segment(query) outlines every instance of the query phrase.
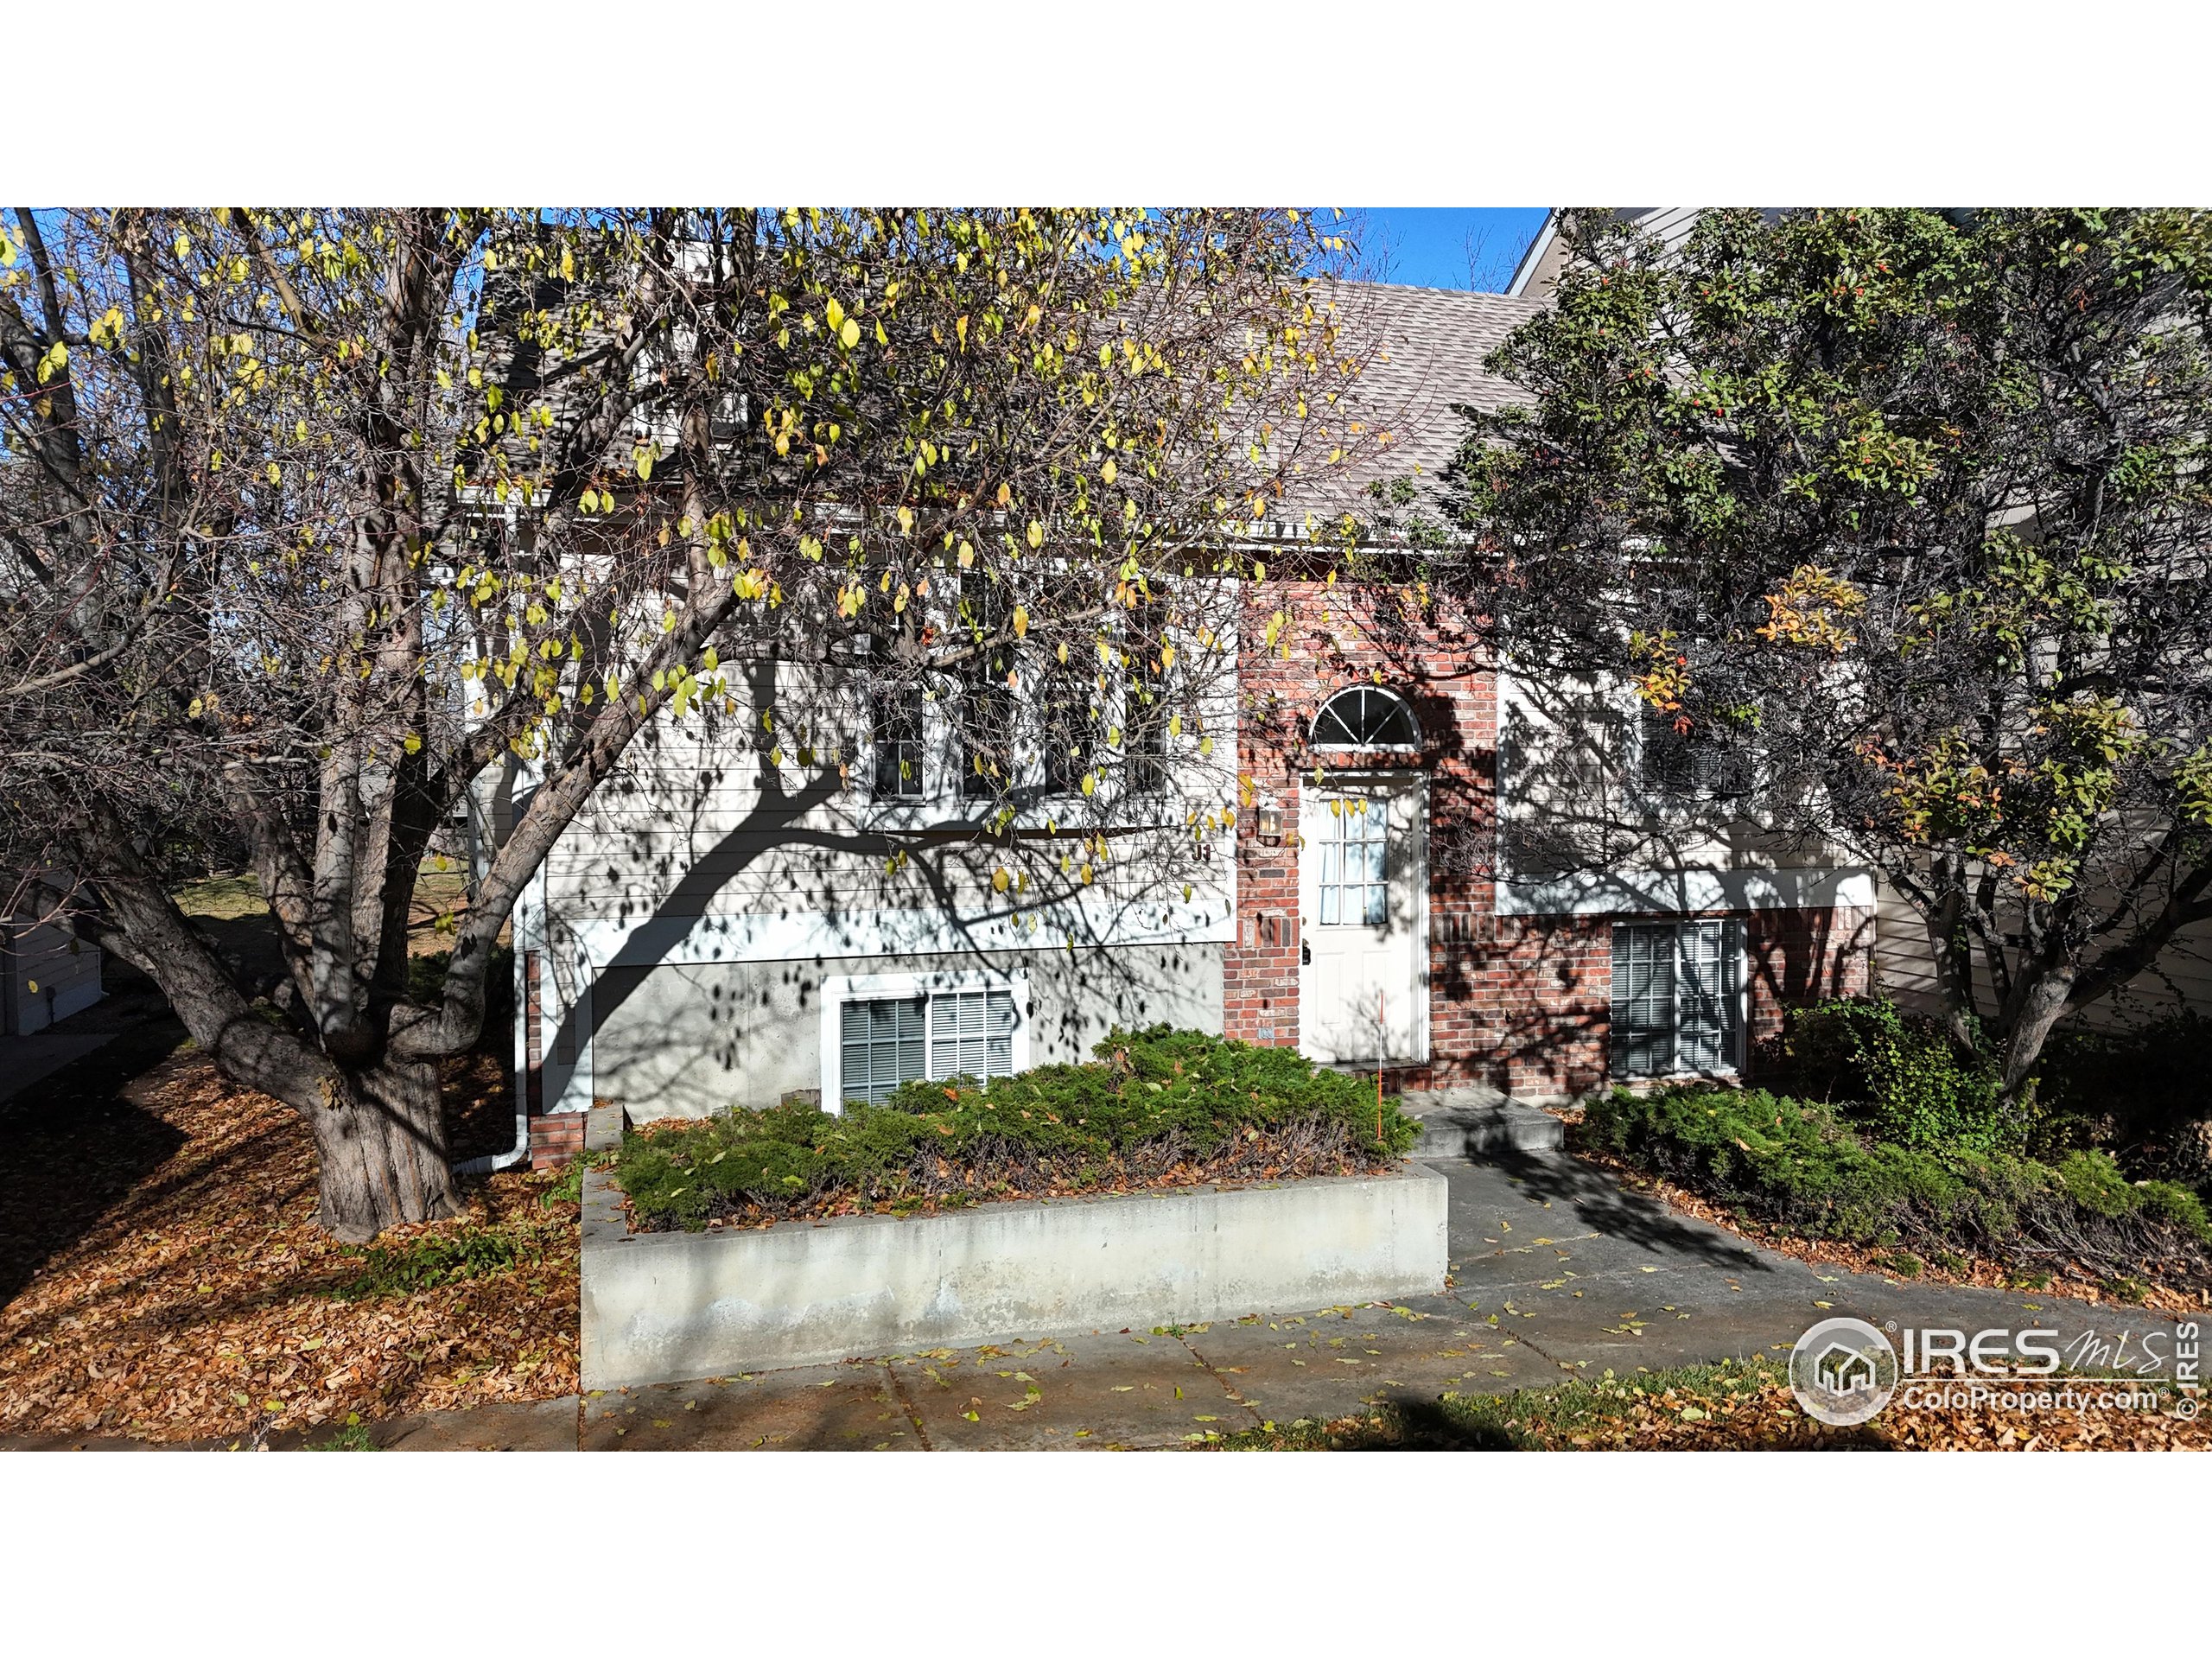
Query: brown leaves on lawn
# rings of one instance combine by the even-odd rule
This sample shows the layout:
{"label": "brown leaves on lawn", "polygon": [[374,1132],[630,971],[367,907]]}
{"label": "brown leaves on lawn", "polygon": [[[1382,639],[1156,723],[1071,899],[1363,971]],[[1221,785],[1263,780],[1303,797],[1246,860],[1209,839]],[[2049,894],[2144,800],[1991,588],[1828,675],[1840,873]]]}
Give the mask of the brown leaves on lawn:
{"label": "brown leaves on lawn", "polygon": [[281,1103],[225,1083],[204,1057],[186,1049],[161,1060],[105,1098],[52,1099],[10,1109],[10,1154],[19,1178],[0,1184],[0,1293],[14,1292],[0,1312],[0,1435],[128,1437],[168,1442],[248,1437],[346,1419],[556,1396],[578,1389],[578,1241],[575,1205],[540,1204],[552,1177],[518,1171],[472,1185],[462,1218],[386,1233],[378,1243],[390,1251],[424,1237],[498,1226],[531,1245],[518,1267],[412,1294],[340,1302],[330,1293],[362,1274],[362,1257],[315,1230],[315,1160],[306,1126]]}
{"label": "brown leaves on lawn", "polygon": [[[1697,1367],[1650,1379],[1631,1375],[1492,1396],[1448,1395],[1435,1402],[1402,1402],[1327,1422],[1283,1425],[1236,1438],[1243,1449],[1342,1450],[1653,1450],[1676,1451],[1828,1450],[2212,1450],[2212,1421],[2176,1416],[2171,1391],[2156,1408],[2007,1407],[1993,1398],[1970,1404],[1906,1404],[1901,1396],[1868,1423],[1845,1429],[1821,1425],[1803,1414],[1777,1364],[1756,1362]],[[2069,1385],[2086,1397],[2138,1387],[2125,1381],[2075,1379]],[[2066,1379],[2023,1379],[2020,1389],[2037,1390],[2069,1386]]]}

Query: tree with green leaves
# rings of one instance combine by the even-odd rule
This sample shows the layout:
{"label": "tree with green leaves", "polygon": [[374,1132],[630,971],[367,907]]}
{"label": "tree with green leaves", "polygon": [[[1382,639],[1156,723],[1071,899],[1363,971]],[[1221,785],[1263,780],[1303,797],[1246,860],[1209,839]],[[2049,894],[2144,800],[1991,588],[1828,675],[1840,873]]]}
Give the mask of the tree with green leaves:
{"label": "tree with green leaves", "polygon": [[1684,245],[1670,251],[1603,211],[1568,216],[1573,256],[1553,307],[1520,328],[1491,361],[1529,394],[1522,406],[1475,420],[1457,473],[1455,514],[1474,545],[1441,568],[1499,619],[1511,659],[1533,677],[1591,676],[1632,684],[1649,720],[1713,775],[1748,779],[1745,813],[1782,842],[1835,849],[1877,869],[1924,921],[1954,1039],[1993,1050],[2008,1101],[2023,1096],[2053,1021],[2114,991],[2212,909],[2212,215],[2195,211],[1865,211],[1706,212]]}
{"label": "tree with green leaves", "polygon": [[[17,211],[0,220],[0,698],[10,715],[0,825],[13,865],[77,878],[60,918],[147,971],[224,1073],[289,1103],[311,1126],[321,1159],[321,1224],[349,1240],[453,1209],[436,1067],[480,1037],[494,944],[527,879],[644,730],[729,708],[724,660],[779,635],[838,636],[884,681],[940,693],[1049,660],[1168,671],[1188,575],[1234,568],[1224,527],[1261,514],[1338,435],[1289,418],[1354,370],[1312,287],[1341,243],[1309,214],[1250,211]],[[478,779],[519,762],[534,785],[477,884],[436,987],[410,986],[405,918],[425,850]],[[271,905],[285,969],[275,986],[250,984],[179,912],[169,893],[179,867],[239,849]],[[1004,836],[1021,801],[981,741],[969,836]],[[865,733],[825,734],[803,762],[842,771]],[[1106,810],[1098,747],[1078,798]],[[982,720],[991,698],[949,698]]]}

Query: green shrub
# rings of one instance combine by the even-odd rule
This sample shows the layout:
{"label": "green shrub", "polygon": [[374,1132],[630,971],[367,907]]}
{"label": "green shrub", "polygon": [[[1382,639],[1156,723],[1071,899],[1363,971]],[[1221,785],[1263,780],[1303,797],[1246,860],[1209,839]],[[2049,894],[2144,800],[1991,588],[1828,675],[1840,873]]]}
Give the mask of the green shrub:
{"label": "green shrub", "polygon": [[535,1243],[501,1230],[487,1229],[453,1235],[425,1236],[398,1246],[372,1246],[361,1254],[362,1271],[357,1277],[331,1292],[339,1300],[352,1301],[377,1297],[406,1295],[461,1281],[498,1274],[538,1256]]}
{"label": "green shrub", "polygon": [[2202,1206],[2186,1190],[2160,1183],[2131,1184],[2104,1154],[2075,1154],[2055,1168],[2007,1153],[1954,1149],[1942,1153],[1866,1140],[1827,1103],[1795,1100],[1758,1090],[1688,1087],[1642,1095],[1621,1089],[1591,1103],[1580,1133],[1586,1140],[1701,1194],[1799,1234],[1897,1252],[1900,1246],[1939,1266],[1958,1262],[1961,1250],[2028,1266],[2056,1255],[2073,1258],[2097,1274],[2149,1271],[2195,1284],[2212,1278],[2212,1231]]}
{"label": "green shrub", "polygon": [[302,1449],[312,1452],[372,1452],[379,1449],[375,1444],[367,1427],[361,1421],[358,1413],[350,1414],[345,1424],[334,1428],[325,1440],[306,1442]]}
{"label": "green shrub", "polygon": [[2201,1236],[2212,1236],[2212,1223],[2202,1198],[2195,1192],[2179,1184],[2159,1180],[2140,1182],[2135,1190],[2141,1195],[2143,1212],[2157,1220]]}
{"label": "green shrub", "polygon": [[880,1107],[851,1103],[837,1116],[800,1103],[730,1113],[696,1122],[657,1126],[626,1137],[617,1172],[639,1225],[696,1229],[718,1216],[772,1220],[849,1204],[898,1209],[965,1203],[1014,1192],[1077,1191],[1181,1179],[1237,1179],[1382,1166],[1411,1149],[1419,1128],[1390,1103],[1377,1111],[1373,1082],[1318,1068],[1289,1049],[1259,1047],[1160,1027],[1109,1034],[1090,1064],[1042,1066],[1012,1077],[908,1083]]}
{"label": "green shrub", "polygon": [[1802,1088],[1847,1103],[1847,1109],[1884,1141],[1907,1147],[2020,1148],[2023,1128],[1999,1110],[2000,1074],[1993,1059],[1984,1052],[1963,1057],[1941,1023],[1903,1011],[1891,1002],[1862,998],[1830,999],[1793,1014],[1787,1045],[1790,1064]]}
{"label": "green shrub", "polygon": [[2046,1156],[2081,1147],[2107,1147],[2133,1174],[2152,1174],[2168,1165],[2187,1126],[2212,1117],[2212,1018],[2190,1011],[2131,1027],[2099,1028],[2073,1024],[2052,1031],[2040,1058],[2037,1097],[2044,1116],[2036,1128],[2036,1148]]}
{"label": "green shrub", "polygon": [[2073,1202],[2094,1213],[2109,1217],[2128,1214],[2141,1207],[2142,1199],[2107,1153],[2084,1150],[2068,1153],[2056,1166],[2059,1176]]}

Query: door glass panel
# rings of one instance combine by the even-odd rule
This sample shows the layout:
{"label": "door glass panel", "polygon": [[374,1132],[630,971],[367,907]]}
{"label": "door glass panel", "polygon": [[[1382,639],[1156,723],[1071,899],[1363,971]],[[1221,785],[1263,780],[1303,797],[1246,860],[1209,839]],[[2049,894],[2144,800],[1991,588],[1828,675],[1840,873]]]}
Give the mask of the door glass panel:
{"label": "door glass panel", "polygon": [[1319,847],[1319,920],[1320,925],[1380,926],[1388,920],[1388,900],[1389,803],[1386,798],[1351,797],[1333,799]]}

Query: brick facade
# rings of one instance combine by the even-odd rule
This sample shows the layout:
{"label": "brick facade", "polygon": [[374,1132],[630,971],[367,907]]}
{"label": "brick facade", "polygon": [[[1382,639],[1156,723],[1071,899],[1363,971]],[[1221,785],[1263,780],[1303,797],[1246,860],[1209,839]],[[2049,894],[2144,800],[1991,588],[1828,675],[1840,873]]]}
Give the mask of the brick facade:
{"label": "brick facade", "polygon": [[[1224,964],[1226,1035],[1252,1042],[1295,1047],[1300,1037],[1300,805],[1302,788],[1332,772],[1419,767],[1428,790],[1429,1060],[1398,1070],[1394,1081],[1408,1090],[1480,1083],[1531,1098],[1580,1096],[1604,1084],[1607,1073],[1612,916],[1497,916],[1495,901],[1497,681],[1472,626],[1447,612],[1424,618],[1402,588],[1279,581],[1248,587],[1243,620],[1236,932]],[[1748,1053],[1753,1072],[1775,1054],[1786,1006],[1867,988],[1872,913],[1840,908],[1742,912],[1748,965]],[[1306,740],[1314,713],[1337,691],[1358,683],[1383,683],[1411,702],[1423,734],[1420,753],[1316,754]],[[1263,815],[1280,835],[1262,836]]]}
{"label": "brick facade", "polygon": [[532,1117],[530,1121],[531,1166],[532,1169],[556,1168],[567,1164],[583,1151],[587,1116],[584,1112],[563,1112]]}

